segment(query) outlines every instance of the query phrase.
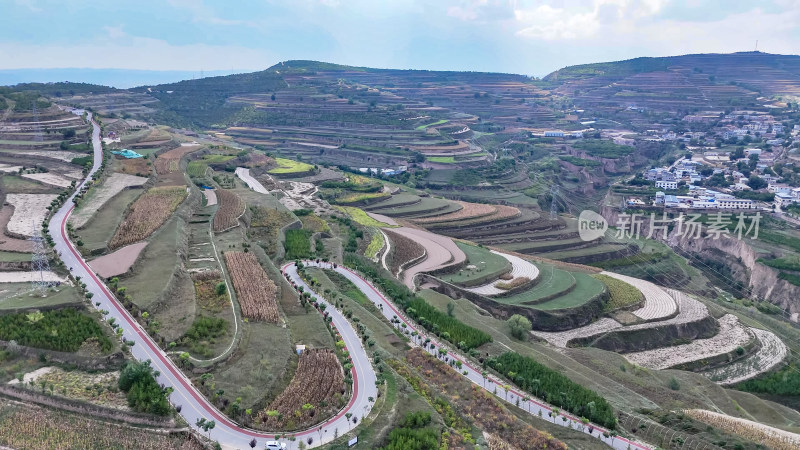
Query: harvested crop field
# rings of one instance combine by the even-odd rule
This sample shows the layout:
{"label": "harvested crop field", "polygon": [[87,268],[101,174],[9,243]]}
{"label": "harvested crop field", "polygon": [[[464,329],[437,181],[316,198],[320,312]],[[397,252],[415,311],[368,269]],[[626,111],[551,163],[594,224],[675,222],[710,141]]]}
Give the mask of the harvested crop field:
{"label": "harvested crop field", "polygon": [[87,195],[84,199],[80,207],[75,210],[72,215],[70,221],[77,229],[86,224],[96,212],[112,198],[124,189],[136,186],[141,186],[146,182],[148,178],[119,173],[114,173],[92,192]]}
{"label": "harvested crop field", "polygon": [[44,157],[60,160],[66,162],[70,162],[74,159],[90,156],[85,153],[80,153],[76,152],[55,150],[49,151],[24,151],[25,155]]}
{"label": "harvested crop field", "polygon": [[157,175],[164,175],[178,171],[181,158],[187,154],[200,149],[200,146],[182,146],[166,152],[158,156],[155,161],[155,167]]}
{"label": "harvested crop field", "polygon": [[739,347],[747,345],[754,337],[745,327],[740,324],[738,318],[731,314],[727,314],[719,319],[720,329],[716,336],[706,339],[698,339],[686,344],[626,354],[626,358],[633,363],[647,368],[660,370],[686,363],[697,361],[734,351]]}
{"label": "harvested crop field", "polygon": [[414,282],[413,279],[419,273],[440,269],[451,265],[460,264],[466,261],[466,255],[450,238],[425,231],[407,227],[401,227],[393,230],[398,234],[415,241],[425,248],[426,252],[426,257],[418,263],[405,269],[403,273],[403,281],[408,287],[413,289]]}
{"label": "harvested crop field", "polygon": [[404,235],[398,234],[390,230],[384,230],[391,242],[390,267],[391,273],[397,276],[402,266],[408,263],[419,259],[425,256],[425,248],[415,240]]}
{"label": "harvested crop field", "polygon": [[15,272],[0,272],[0,283],[24,283],[36,281],[57,282],[65,282],[66,278],[62,277],[51,271],[39,273],[40,272],[25,272],[17,271]]}
{"label": "harvested crop field", "polygon": [[246,207],[245,203],[239,196],[232,192],[224,189],[218,191],[216,195],[220,205],[215,213],[213,221],[213,228],[215,232],[221,232],[237,226],[239,217],[244,214]]}
{"label": "harvested crop field", "polygon": [[794,450],[800,447],[800,435],[772,427],[753,421],[710,411],[698,409],[691,409],[684,411],[688,416],[694,419],[725,431],[755,442],[761,443],[772,449],[779,450]]}
{"label": "harvested crop field", "polygon": [[149,190],[143,194],[132,204],[128,213],[109,243],[109,248],[114,249],[145,239],[163,225],[177,207],[187,196],[186,187],[156,187]]}
{"label": "harvested crop field", "polygon": [[6,228],[8,232],[19,236],[30,237],[34,235],[34,227],[40,227],[47,213],[47,208],[57,196],[53,194],[8,194],[5,201],[15,208],[13,214],[10,218]]}
{"label": "harvested crop field", "polygon": [[750,331],[757,337],[761,345],[756,352],[732,363],[712,370],[701,373],[718,384],[731,385],[753,378],[772,369],[782,362],[788,353],[788,349],[784,342],[772,332],[751,327]]}
{"label": "harvested crop field", "polygon": [[64,188],[69,187],[72,181],[55,173],[33,173],[20,175],[24,178],[30,179],[41,183],[46,184],[57,187]]}
{"label": "harvested crop field", "polygon": [[457,202],[462,208],[455,212],[441,215],[418,219],[414,219],[414,222],[422,224],[430,224],[435,223],[475,219],[481,217],[490,215],[496,212],[496,209],[494,205],[486,204],[481,204],[459,201]]}
{"label": "harvested crop field", "polygon": [[[269,429],[274,429],[274,427],[295,429],[317,423],[339,410],[346,402],[344,395],[346,391],[343,370],[335,353],[328,349],[311,349],[303,352],[300,357],[297,370],[288,387],[264,410],[260,412],[257,419],[264,426]],[[280,416],[268,413],[276,410]],[[311,404],[312,408],[302,407]]]}
{"label": "harvested crop field", "polygon": [[602,274],[625,282],[633,286],[643,293],[645,302],[643,307],[632,312],[636,316],[645,320],[654,320],[663,319],[673,315],[677,312],[678,307],[674,299],[665,290],[650,282],[636,278],[623,275],[612,272],[604,271]]}
{"label": "harvested crop field", "polygon": [[148,242],[139,242],[121,248],[110,254],[99,257],[89,262],[90,267],[98,274],[104,278],[108,278],[126,273],[132,267],[142,250],[147,246]]}
{"label": "harvested crop field", "polygon": [[149,161],[141,158],[134,159],[126,159],[118,160],[119,165],[117,169],[119,172],[131,175],[142,176],[150,176],[152,172]]}
{"label": "harvested crop field", "polygon": [[[0,251],[4,251],[28,253],[33,251],[33,242],[25,239],[18,239],[4,235],[0,237]],[[4,205],[0,211],[0,230],[5,230],[10,219],[14,212],[14,208],[9,205]]]}
{"label": "harvested crop field", "polygon": [[234,285],[243,316],[253,319],[276,323],[280,321],[276,298],[276,286],[263,269],[253,253],[237,252],[226,252],[224,255],[227,267]]}
{"label": "harvested crop field", "polygon": [[31,404],[22,404],[0,399],[0,445],[33,450],[80,448],[90,450],[113,449],[129,450],[145,448],[156,450],[198,450],[205,448],[187,433],[162,434],[149,429],[126,426],[91,419],[83,415],[61,412]]}
{"label": "harvested crop field", "polygon": [[468,290],[477,294],[489,296],[501,294],[508,290],[523,286],[538,278],[539,274],[539,269],[533,263],[513,255],[502,253],[492,250],[492,254],[502,257],[511,263],[512,271],[507,275],[511,277],[507,280],[497,280]]}

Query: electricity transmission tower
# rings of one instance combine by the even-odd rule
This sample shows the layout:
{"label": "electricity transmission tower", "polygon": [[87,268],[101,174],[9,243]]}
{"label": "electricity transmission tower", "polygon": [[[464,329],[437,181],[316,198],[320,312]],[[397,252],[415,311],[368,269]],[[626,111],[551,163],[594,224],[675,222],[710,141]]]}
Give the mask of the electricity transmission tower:
{"label": "electricity transmission tower", "polygon": [[555,184],[552,185],[550,190],[551,198],[550,216],[550,220],[556,220],[558,216],[558,207],[556,201],[559,190],[559,186]]}
{"label": "electricity transmission tower", "polygon": [[34,247],[32,257],[32,270],[35,274],[32,282],[34,293],[44,297],[52,282],[45,281],[45,274],[50,272],[49,262],[46,251],[43,238],[38,227],[34,227],[34,234],[31,239],[34,243]]}
{"label": "electricity transmission tower", "polygon": [[38,99],[34,99],[32,105],[32,117],[33,119],[35,132],[34,139],[37,142],[43,142],[43,136],[41,124],[39,118],[38,112],[36,104]]}

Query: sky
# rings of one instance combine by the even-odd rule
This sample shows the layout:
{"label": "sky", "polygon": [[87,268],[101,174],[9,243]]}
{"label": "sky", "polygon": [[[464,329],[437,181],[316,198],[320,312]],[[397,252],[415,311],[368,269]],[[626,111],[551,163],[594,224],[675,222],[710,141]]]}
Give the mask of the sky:
{"label": "sky", "polygon": [[72,0],[0,0],[0,70],[28,68],[116,68],[120,69],[241,72],[265,69],[282,60],[305,59],[381,68],[490,71],[542,76],[564,66],[637,57],[755,50],[783,54],[800,54],[800,0],[573,0],[551,1],[521,0],[125,0],[104,1]]}

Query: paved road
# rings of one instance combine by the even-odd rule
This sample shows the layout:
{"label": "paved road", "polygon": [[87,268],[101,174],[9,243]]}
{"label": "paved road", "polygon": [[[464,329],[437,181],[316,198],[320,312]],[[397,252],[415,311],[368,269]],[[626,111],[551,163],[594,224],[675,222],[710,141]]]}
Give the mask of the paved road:
{"label": "paved road", "polygon": [[[374,303],[387,319],[398,318],[405,324],[409,334],[415,330],[420,335],[412,341],[416,343],[423,342],[425,338],[429,338],[436,346],[436,350],[426,350],[432,354],[436,354],[440,348],[448,350],[448,356],[462,363],[462,368],[453,370],[491,393],[496,391],[495,396],[514,405],[519,400],[521,408],[536,416],[541,412],[543,420],[548,420],[548,414],[552,411],[551,407],[542,401],[529,396],[531,400],[526,402],[522,400],[527,394],[510,387],[506,393],[503,381],[490,376],[485,381],[482,375],[482,370],[478,365],[473,365],[460,355],[454,352],[448,345],[443,345],[434,335],[429,335],[408,318],[404,316],[400,309],[390,302],[371,284],[354,271],[346,267],[338,266],[335,270],[347,278]],[[606,439],[603,435],[605,428],[595,425],[592,435],[613,448],[621,450],[633,449],[644,450],[652,450],[651,446],[620,437]],[[558,425],[574,427],[573,423],[580,424],[580,418],[569,414],[561,413],[568,419],[565,423],[560,417],[554,422]],[[329,263],[322,263],[306,262],[311,266],[323,266],[327,268],[332,268]],[[587,428],[584,433],[589,434]]]}
{"label": "paved road", "polygon": [[251,176],[248,168],[238,167],[235,170],[235,174],[246,183],[248,187],[259,193],[267,194],[268,190],[258,181],[253,177]]}
{"label": "paved road", "polygon": [[[114,297],[99,277],[94,274],[67,237],[66,222],[74,207],[70,197],[62,208],[57,211],[51,220],[50,227],[55,243],[55,248],[67,266],[72,268],[72,273],[86,283],[88,291],[94,294],[91,302],[99,302],[98,309],[108,311],[107,318],[114,318],[123,330],[123,338],[136,343],[131,349],[133,357],[141,361],[150,360],[152,365],[159,373],[158,382],[174,389],[170,397],[171,402],[182,407],[180,414],[192,427],[199,418],[216,421],[216,427],[210,431],[210,437],[227,448],[248,449],[251,439],[256,438],[259,446],[263,446],[264,441],[272,439],[274,434],[251,430],[239,427],[213,406],[193,385]],[[354,394],[346,408],[323,425],[322,442],[333,440],[334,430],[338,428],[340,435],[351,428],[345,415],[346,411],[361,419],[371,407],[368,397],[376,398],[375,374],[357,334],[344,317],[332,307],[327,307],[354,361]],[[102,161],[102,152],[99,127],[93,122],[94,165],[87,179],[99,168]],[[294,442],[285,441],[290,449],[298,448],[301,441],[311,436],[314,440],[312,447],[320,444],[319,431],[315,428],[296,433],[298,440]],[[288,273],[296,275],[291,268]]]}

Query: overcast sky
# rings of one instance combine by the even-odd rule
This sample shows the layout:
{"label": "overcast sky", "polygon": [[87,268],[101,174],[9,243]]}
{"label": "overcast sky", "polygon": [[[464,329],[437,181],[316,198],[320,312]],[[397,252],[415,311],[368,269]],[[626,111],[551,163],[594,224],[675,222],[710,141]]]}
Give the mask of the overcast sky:
{"label": "overcast sky", "polygon": [[625,59],[641,56],[661,56],[694,53],[746,51],[756,48],[769,53],[800,54],[800,0],[683,0],[564,0],[560,1],[490,0],[127,0],[96,1],[80,0],[0,0],[0,69],[77,67],[164,70],[258,70],[289,59],[309,59],[369,67],[493,71],[541,76],[566,65]]}

